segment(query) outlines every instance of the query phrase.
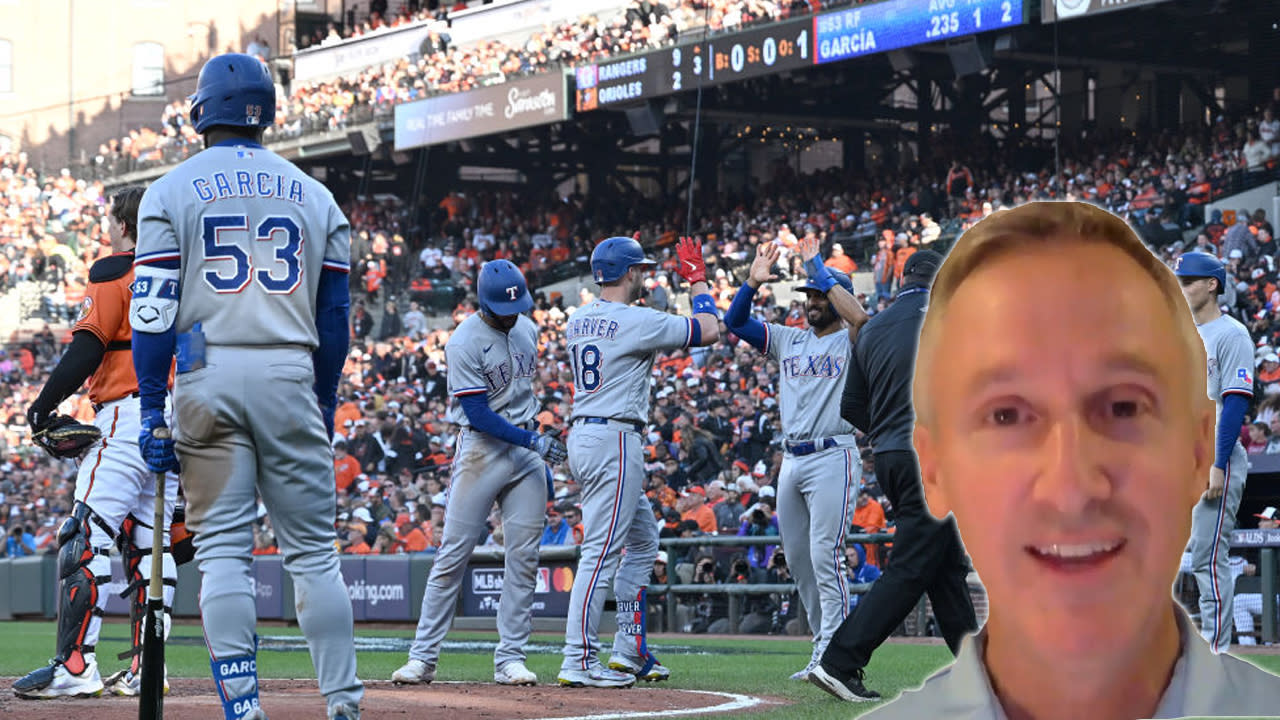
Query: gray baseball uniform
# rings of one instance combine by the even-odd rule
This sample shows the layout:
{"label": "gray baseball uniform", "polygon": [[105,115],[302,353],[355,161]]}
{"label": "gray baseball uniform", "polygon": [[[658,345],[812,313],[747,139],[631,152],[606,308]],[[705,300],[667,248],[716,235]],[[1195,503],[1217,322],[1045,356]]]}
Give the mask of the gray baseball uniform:
{"label": "gray baseball uniform", "polygon": [[[155,305],[157,292],[135,290],[131,319],[141,312],[169,316],[179,334],[190,333],[199,322],[207,345],[204,366],[178,374],[175,385],[177,448],[203,582],[200,600],[206,640],[216,668],[220,660],[252,657],[256,648],[251,556],[257,494],[270,514],[285,564],[294,582],[298,622],[310,646],[321,690],[331,707],[346,704],[357,708],[364,691],[356,673],[351,607],[335,549],[336,502],[333,457],[313,387],[315,380],[312,353],[319,343],[315,311],[322,267],[345,272],[349,262],[349,224],[327,189],[289,162],[251,141],[239,145],[216,145],[192,157],[151,185],[141,202],[136,265],[140,283],[143,264],[180,259],[179,270],[149,269],[148,283],[178,282],[181,295]],[[256,695],[256,675],[225,667],[234,677],[221,684],[229,700]],[[244,704],[229,703],[228,715],[243,716]]]}
{"label": "gray baseball uniform", "polygon": [[519,447],[473,429],[458,398],[483,392],[491,410],[515,426],[527,426],[538,411],[531,383],[537,367],[537,327],[523,314],[508,334],[489,326],[478,313],[461,322],[446,344],[447,384],[452,399],[447,419],[462,426],[454,458],[441,546],[435,557],[422,602],[417,632],[408,657],[436,666],[441,644],[450,626],[467,563],[474,548],[486,530],[485,522],[496,499],[501,510],[505,553],[505,572],[498,612],[499,643],[494,654],[495,668],[513,660],[526,661],[524,646],[531,632],[532,598],[536,581],[539,541],[544,524],[546,499],[545,464],[536,451]]}
{"label": "gray baseball uniform", "polygon": [[568,445],[570,470],[582,490],[582,510],[585,533],[571,594],[562,670],[589,670],[597,661],[597,627],[605,598],[603,590],[612,575],[614,596],[619,600],[618,625],[612,652],[636,666],[644,665],[642,629],[637,627],[634,603],[647,584],[658,549],[658,526],[643,490],[644,470],[641,431],[650,411],[650,377],[655,351],[688,347],[693,339],[695,320],[598,299],[580,308],[566,324],[565,339],[573,364],[575,388]]}
{"label": "gray baseball uniform", "polygon": [[[1249,465],[1243,445],[1236,439],[1225,471],[1226,477],[1222,497],[1213,500],[1201,499],[1194,508],[1191,540],[1192,564],[1200,594],[1201,632],[1215,652],[1227,652],[1232,641],[1232,620],[1233,582],[1228,567],[1229,537],[1236,524],[1236,516],[1245,486]],[[1223,314],[1218,319],[1196,326],[1205,345],[1208,361],[1208,395],[1217,404],[1217,413],[1221,415],[1223,398],[1229,394],[1240,394],[1252,398],[1253,374],[1253,346],[1248,331],[1240,322]]]}
{"label": "gray baseball uniform", "polygon": [[824,647],[848,613],[849,595],[842,569],[844,539],[850,524],[852,499],[860,466],[852,426],[840,416],[840,401],[853,348],[848,330],[842,329],[819,338],[813,330],[766,323],[766,344],[768,355],[780,364],[779,403],[786,451],[778,478],[777,503],[779,526],[789,565],[818,648]]}

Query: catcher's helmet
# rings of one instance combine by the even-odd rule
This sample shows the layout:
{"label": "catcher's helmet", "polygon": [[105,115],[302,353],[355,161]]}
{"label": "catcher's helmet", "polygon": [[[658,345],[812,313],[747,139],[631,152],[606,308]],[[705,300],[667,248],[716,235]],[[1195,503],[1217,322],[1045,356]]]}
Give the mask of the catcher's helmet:
{"label": "catcher's helmet", "polygon": [[[851,278],[844,272],[828,267],[828,272],[836,281],[838,285],[842,287],[851,294],[854,294],[854,287]],[[795,286],[794,290],[801,291],[822,292],[812,279],[808,279],[804,284]]]}
{"label": "catcher's helmet", "polygon": [[1214,255],[1206,252],[1194,251],[1184,253],[1175,260],[1173,269],[1176,276],[1197,278],[1206,277],[1218,279],[1218,293],[1220,294],[1224,291],[1226,284],[1226,274],[1224,265],[1220,259]]}
{"label": "catcher's helmet", "polygon": [[590,261],[594,281],[598,284],[613,282],[625,275],[633,265],[656,265],[655,261],[646,257],[640,243],[633,238],[620,236],[606,239],[599,243],[593,251]]}
{"label": "catcher's helmet", "polygon": [[210,59],[200,71],[196,92],[188,98],[191,103],[190,118],[197,133],[204,133],[208,127],[218,125],[265,128],[273,124],[276,107],[276,96],[274,84],[267,66],[255,56],[236,53],[227,53]]}
{"label": "catcher's helmet", "polygon": [[527,287],[526,280],[517,266],[505,259],[485,262],[480,269],[477,278],[477,292],[480,308],[487,314],[493,316],[510,316],[529,311],[533,308],[533,302]]}

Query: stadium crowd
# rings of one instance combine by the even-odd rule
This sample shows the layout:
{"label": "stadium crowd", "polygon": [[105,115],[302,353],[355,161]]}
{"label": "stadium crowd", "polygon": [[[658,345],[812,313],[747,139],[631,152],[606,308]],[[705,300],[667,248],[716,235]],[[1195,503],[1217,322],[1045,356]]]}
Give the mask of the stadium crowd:
{"label": "stadium crowd", "polygon": [[[611,16],[586,15],[533,31],[523,42],[488,39],[455,45],[448,32],[448,13],[466,8],[465,2],[447,9],[411,9],[407,4],[389,13],[386,2],[374,1],[360,23],[350,22],[345,31],[330,22],[322,37],[304,38],[305,46],[337,43],[420,21],[433,21],[417,52],[389,63],[374,66],[341,78],[295,84],[286,98],[283,94],[268,141],[370,121],[375,111],[432,95],[464,91],[547,70],[660,47],[697,31],[722,32],[860,0],[632,0]],[[122,159],[131,168],[178,161],[199,148],[199,139],[186,117],[183,100],[166,104],[156,127],[136,128],[121,138],[99,146],[93,162],[99,169],[120,167]],[[244,49],[265,59],[271,54],[269,46],[258,37]]]}

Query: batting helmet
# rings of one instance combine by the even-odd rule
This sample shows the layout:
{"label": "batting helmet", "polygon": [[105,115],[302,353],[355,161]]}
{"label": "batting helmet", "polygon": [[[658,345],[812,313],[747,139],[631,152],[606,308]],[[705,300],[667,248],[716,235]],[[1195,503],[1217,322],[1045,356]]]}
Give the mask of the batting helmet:
{"label": "batting helmet", "polygon": [[644,251],[638,241],[629,237],[611,237],[599,243],[593,251],[590,261],[594,281],[598,284],[613,282],[625,275],[633,265],[656,265],[655,261],[645,256]]}
{"label": "batting helmet", "polygon": [[[829,274],[835,279],[837,284],[842,287],[851,294],[855,292],[851,278],[844,272],[828,267]],[[803,285],[797,285],[794,289],[798,291],[804,291],[821,292],[820,288],[816,285],[812,279],[808,279]]]}
{"label": "batting helmet", "polygon": [[1184,253],[1175,260],[1173,269],[1176,276],[1183,277],[1199,278],[1203,277],[1214,278],[1218,280],[1218,294],[1223,293],[1226,283],[1226,274],[1224,265],[1220,259],[1214,255],[1206,252],[1193,251]]}
{"label": "batting helmet", "polygon": [[247,54],[227,53],[210,59],[200,71],[196,92],[189,99],[191,103],[190,118],[197,133],[204,133],[208,127],[218,125],[265,128],[274,122],[276,106],[275,88],[268,67],[258,58]]}
{"label": "batting helmet", "polygon": [[528,290],[526,281],[519,268],[508,260],[503,259],[485,262],[480,269],[477,278],[477,292],[480,308],[486,313],[493,316],[510,316],[529,311],[533,308],[533,302]]}

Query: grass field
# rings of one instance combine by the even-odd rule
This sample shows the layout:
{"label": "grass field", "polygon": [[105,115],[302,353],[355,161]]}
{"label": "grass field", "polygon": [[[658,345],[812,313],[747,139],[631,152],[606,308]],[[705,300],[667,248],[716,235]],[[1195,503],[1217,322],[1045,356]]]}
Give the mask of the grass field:
{"label": "grass field", "polygon": [[[652,637],[652,648],[673,672],[672,687],[703,690],[716,690],[785,698],[795,704],[751,716],[773,720],[849,720],[853,712],[870,709],[871,705],[854,706],[836,700],[807,683],[791,682],[787,677],[808,662],[811,645],[803,640],[764,638],[711,638],[695,635],[662,635]],[[891,699],[902,689],[917,686],[924,678],[951,659],[945,646],[889,643],[876,652],[867,672],[867,684]],[[19,676],[46,663],[54,644],[53,622],[4,622],[0,624],[0,645],[7,651],[0,655],[0,676]],[[494,633],[450,633],[439,666],[439,680],[491,682]],[[412,631],[363,626],[357,628],[359,677],[384,681],[404,661]],[[315,675],[297,628],[261,627],[262,643],[257,660],[262,677],[307,678]],[[199,626],[185,624],[174,627],[166,654],[171,676],[206,678],[211,674]],[[531,642],[529,667],[546,683],[553,682],[560,663],[558,635],[536,633]],[[105,623],[97,650],[103,675],[123,666],[114,656],[127,647],[127,624],[117,621]],[[1280,655],[1250,655],[1246,658],[1269,670],[1280,672]]]}

